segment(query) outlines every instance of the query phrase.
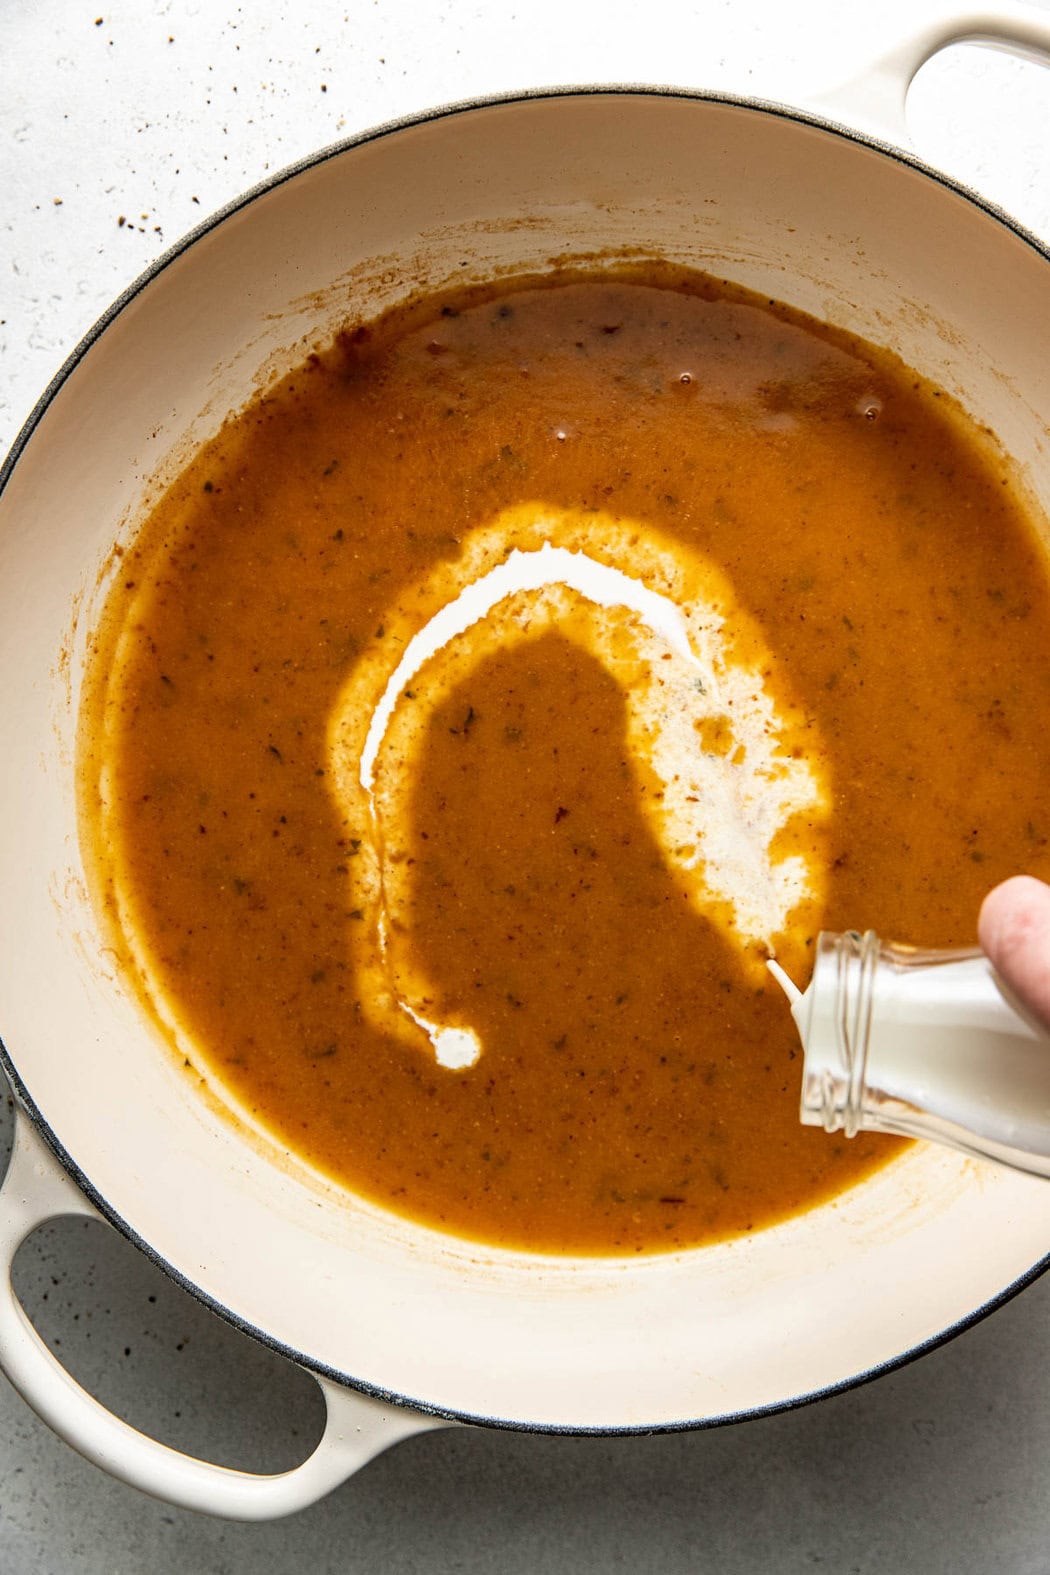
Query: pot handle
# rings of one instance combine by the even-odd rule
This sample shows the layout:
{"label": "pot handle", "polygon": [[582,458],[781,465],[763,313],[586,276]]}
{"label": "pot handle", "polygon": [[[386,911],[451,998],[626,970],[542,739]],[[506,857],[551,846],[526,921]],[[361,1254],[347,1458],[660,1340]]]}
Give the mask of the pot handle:
{"label": "pot handle", "polygon": [[946,10],[940,17],[927,17],[913,30],[848,81],[808,96],[811,107],[899,146],[912,147],[905,114],[906,98],[913,79],[924,64],[946,47],[963,42],[981,43],[1050,65],[1050,14],[1006,0],[994,2],[973,11]]}
{"label": "pot handle", "polygon": [[0,1191],[0,1263],[6,1262],[6,1273],[0,1273],[0,1366],[26,1401],[55,1432],[92,1462],[132,1486],[178,1506],[231,1519],[259,1521],[294,1513],[320,1499],[384,1449],[415,1433],[449,1424],[442,1419],[390,1405],[313,1375],[324,1393],[328,1419],[321,1439],[312,1454],[296,1468],[273,1476],[244,1473],[191,1457],[149,1438],[111,1413],[76,1382],[40,1338],[17,1299],[11,1281],[11,1265],[20,1244],[36,1226],[61,1215],[100,1217],[53,1156],[27,1116],[16,1107],[15,1139],[10,1163]]}

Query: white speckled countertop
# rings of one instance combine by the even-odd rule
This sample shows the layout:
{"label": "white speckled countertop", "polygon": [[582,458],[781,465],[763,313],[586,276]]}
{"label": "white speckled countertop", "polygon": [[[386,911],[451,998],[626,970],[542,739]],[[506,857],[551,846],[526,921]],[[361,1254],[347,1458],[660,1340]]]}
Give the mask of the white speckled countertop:
{"label": "white speckled countertop", "polygon": [[[517,1571],[803,1572],[1046,1572],[1050,1560],[1050,1285],[1045,1280],[950,1344],[876,1383],[795,1412],[709,1432],[638,1439],[569,1439],[454,1430],[421,1436],[387,1453],[311,1511],[261,1528],[216,1522],[156,1503],[113,1481],[59,1442],[0,1379],[0,1573],[9,1575],[111,1575],[142,1572]],[[142,269],[208,213],[281,166],[334,140],[414,110],[483,93],[566,82],[635,81],[726,89],[791,102],[846,77],[911,19],[948,10],[932,0],[891,0],[866,10],[831,0],[666,0],[643,9],[614,0],[599,9],[576,0],[432,0],[232,4],[232,0],[7,1],[0,11],[0,452],[8,448],[44,387],[93,320]],[[311,1381],[206,1314],[103,1226],[63,1221],[38,1233],[19,1256],[16,1279],[28,1308],[81,1380],[132,1421],[186,1449],[253,1469],[278,1469],[300,1457],[321,1423],[321,1405]],[[1049,78],[1041,67],[968,45],[937,58],[920,75],[909,100],[909,126],[921,154],[994,199],[1050,241]]]}

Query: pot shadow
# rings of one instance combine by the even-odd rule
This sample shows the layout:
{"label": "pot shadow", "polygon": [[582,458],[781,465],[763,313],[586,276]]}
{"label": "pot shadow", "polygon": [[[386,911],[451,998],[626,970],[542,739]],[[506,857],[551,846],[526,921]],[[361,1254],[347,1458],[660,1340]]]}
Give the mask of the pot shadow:
{"label": "pot shadow", "polygon": [[[852,1575],[1041,1567],[1050,1520],[1042,1475],[1050,1450],[1050,1411],[1041,1398],[1050,1358],[1050,1281],[1043,1280],[985,1321],[895,1374],[798,1410],[702,1432],[622,1438],[557,1437],[455,1427],[409,1440],[379,1458],[321,1503],[291,1519],[260,1527],[220,1522],[153,1502],[79,1459],[6,1389],[0,1390],[0,1451],[5,1457],[0,1568],[30,1570],[22,1537],[46,1509],[48,1546],[61,1568],[87,1575],[119,1568],[220,1569],[230,1575],[305,1567],[346,1573],[446,1571],[533,1575],[536,1570],[614,1570],[800,1572],[823,1566]],[[306,1454],[320,1432],[324,1406],[312,1379],[204,1309],[108,1226],[68,1218],[37,1230],[17,1256],[15,1285],[38,1329],[81,1381],[131,1423],[202,1457],[263,1472],[285,1469]],[[960,1527],[965,1527],[974,1562],[959,1564]]]}
{"label": "pot shadow", "polygon": [[[119,1567],[248,1571],[439,1572],[534,1575],[537,1570],[697,1572],[801,1572],[824,1566],[850,1575],[1040,1567],[1049,1523],[1041,1466],[1050,1451],[1050,1427],[1036,1377],[1050,1360],[1050,1284],[1044,1282],[990,1320],[920,1361],[863,1388],[784,1414],[699,1433],[627,1438],[569,1438],[456,1428],[410,1440],[381,1457],[324,1501],[291,1519],[257,1527],[217,1522],[147,1500],[87,1466],[50,1435],[33,1445],[35,1491],[49,1496],[49,1544],[65,1569],[85,1574]],[[209,1457],[229,1456],[230,1425],[222,1406],[259,1386],[260,1370],[247,1340],[211,1321],[196,1332],[197,1357],[224,1380],[201,1408],[196,1443]],[[141,1367],[138,1380],[167,1386],[154,1405],[186,1405],[182,1370]],[[170,1296],[173,1308],[185,1295],[168,1283],[150,1306],[152,1317],[180,1319],[176,1310],[155,1311]],[[280,1395],[257,1413],[258,1431],[279,1426]],[[965,1527],[974,1562],[959,1564],[960,1528]]]}
{"label": "pot shadow", "polygon": [[[41,1337],[75,1379],[111,1411],[146,1434],[177,1449],[220,1464],[258,1472],[278,1472],[295,1466],[311,1452],[323,1429],[325,1403],[310,1375],[227,1323],[175,1283],[145,1254],[104,1221],[62,1216],[33,1230],[16,1253],[11,1278],[22,1307]],[[2,1164],[6,1169],[13,1128],[10,1099],[4,1113]]]}

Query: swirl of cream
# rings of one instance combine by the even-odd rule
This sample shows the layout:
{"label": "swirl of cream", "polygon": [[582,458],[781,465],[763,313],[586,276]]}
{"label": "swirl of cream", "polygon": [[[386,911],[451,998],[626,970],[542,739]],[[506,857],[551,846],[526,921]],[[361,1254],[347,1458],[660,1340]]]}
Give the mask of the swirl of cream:
{"label": "swirl of cream", "polygon": [[561,511],[537,504],[510,509],[462,543],[460,555],[405,592],[383,618],[383,637],[363,655],[339,695],[328,726],[329,782],[359,857],[353,861],[354,911],[366,916],[369,943],[355,960],[363,977],[363,1009],[389,1029],[430,1045],[439,1065],[460,1071],[476,1063],[484,1046],[468,1021],[435,1020],[433,988],[414,963],[405,942],[409,901],[402,806],[428,713],[488,650],[521,642],[555,626],[595,654],[622,686],[627,701],[628,744],[660,777],[664,791],[644,807],[669,862],[688,874],[695,905],[760,964],[792,924],[819,907],[823,884],[818,835],[830,802],[823,780],[826,755],[815,727],[770,683],[774,662],[754,621],[740,609],[725,576],[699,554],[637,523],[604,514]]}

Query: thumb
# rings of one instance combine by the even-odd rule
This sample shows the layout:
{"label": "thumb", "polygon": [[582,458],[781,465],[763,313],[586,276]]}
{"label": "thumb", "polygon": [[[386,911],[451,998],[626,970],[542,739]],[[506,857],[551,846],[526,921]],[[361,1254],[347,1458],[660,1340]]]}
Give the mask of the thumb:
{"label": "thumb", "polygon": [[978,926],[980,945],[1005,983],[1046,1026],[1050,1028],[1050,887],[1033,877],[1018,876],[1007,880],[992,890],[985,898],[980,911]]}

